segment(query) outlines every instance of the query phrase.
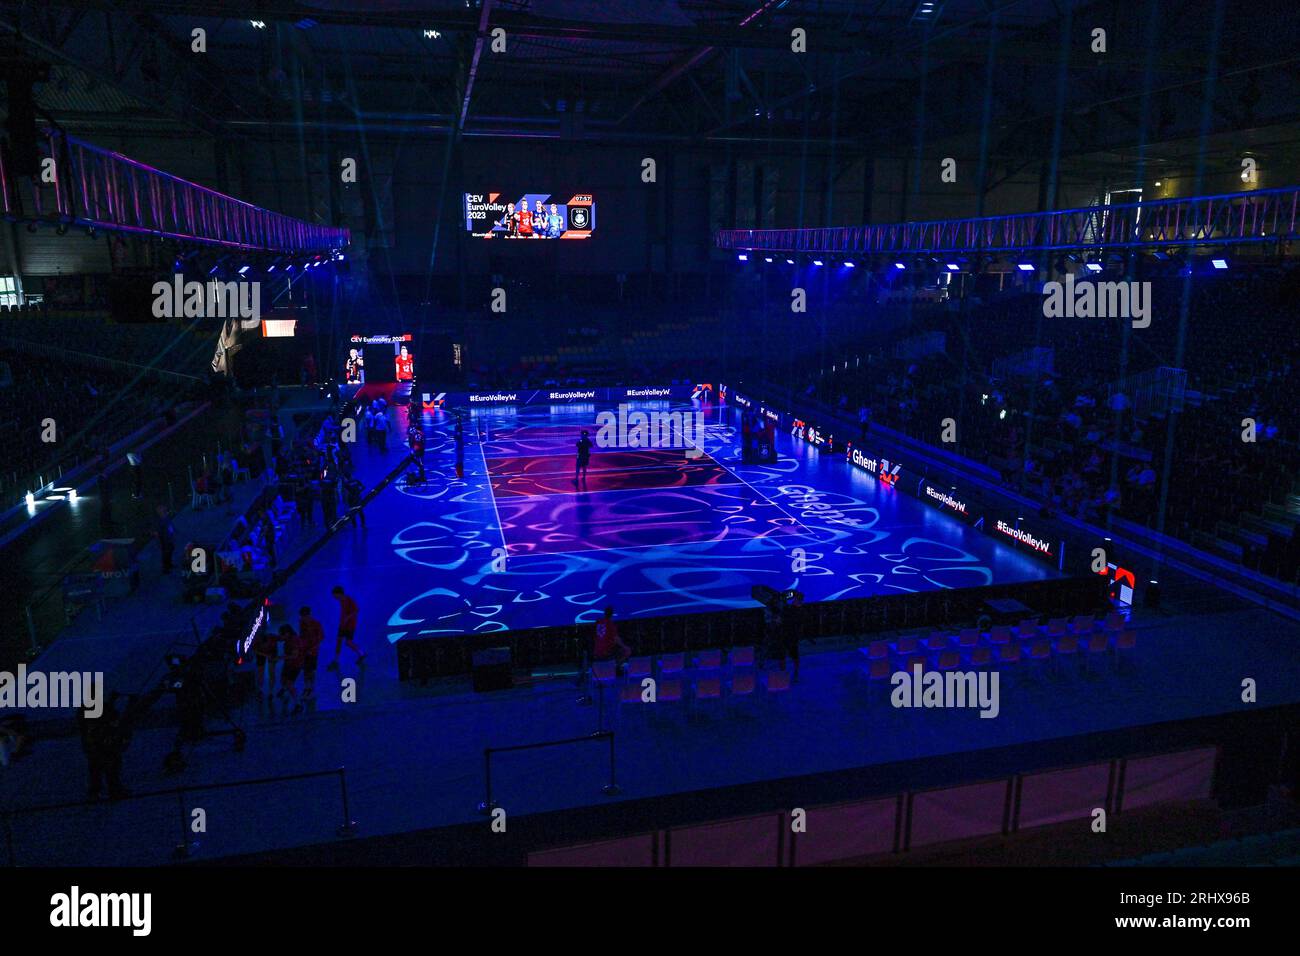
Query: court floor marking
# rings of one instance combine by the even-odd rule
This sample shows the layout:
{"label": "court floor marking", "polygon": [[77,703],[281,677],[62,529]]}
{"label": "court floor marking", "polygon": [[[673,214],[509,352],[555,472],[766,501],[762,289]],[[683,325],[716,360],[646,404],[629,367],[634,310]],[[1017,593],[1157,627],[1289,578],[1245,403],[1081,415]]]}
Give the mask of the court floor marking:
{"label": "court floor marking", "polygon": [[[704,538],[687,541],[658,544],[617,546],[605,548],[589,548],[561,551],[539,551],[513,555],[515,559],[541,558],[580,554],[599,554],[614,555],[624,552],[660,548],[684,548],[696,545],[715,545],[719,542],[713,538]],[[799,524],[804,532],[785,532],[780,535],[756,535],[742,540],[746,543],[756,540],[774,538],[793,538],[798,539],[816,537],[816,533]],[[740,555],[720,555],[717,557],[731,557]],[[682,570],[692,571],[697,569],[686,568]]]}
{"label": "court floor marking", "polygon": [[503,525],[501,521],[497,505],[495,492],[492,488],[491,474],[482,440],[478,441],[479,446],[485,469],[486,484],[492,503],[495,517],[502,543],[502,548],[508,556],[509,546],[506,540]]}
{"label": "court floor marking", "polygon": [[[671,486],[656,488],[646,487],[598,489],[594,491],[577,488],[573,491],[542,492],[527,494],[503,495],[509,499],[520,500],[539,498],[573,497],[579,494],[587,495],[617,493],[655,493],[679,491],[692,488],[715,487],[732,487],[745,483],[737,479],[737,481],[723,484]],[[782,509],[771,499],[764,496],[764,500],[768,501],[797,523],[802,527],[802,523]]]}

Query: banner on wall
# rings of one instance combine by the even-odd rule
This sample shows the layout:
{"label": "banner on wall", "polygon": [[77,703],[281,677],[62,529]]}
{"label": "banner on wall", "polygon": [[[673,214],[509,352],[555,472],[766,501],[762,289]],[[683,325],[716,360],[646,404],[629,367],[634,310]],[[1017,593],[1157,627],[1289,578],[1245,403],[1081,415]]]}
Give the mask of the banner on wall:
{"label": "banner on wall", "polygon": [[1022,517],[1000,517],[991,515],[985,522],[984,527],[986,531],[1039,558],[1060,566],[1063,560],[1063,543],[1053,538],[1050,532],[1026,523]]}
{"label": "banner on wall", "polygon": [[695,398],[700,386],[684,385],[669,386],[527,389],[506,389],[491,391],[461,392],[445,393],[443,405],[473,407],[507,405],[609,403],[684,400]]}

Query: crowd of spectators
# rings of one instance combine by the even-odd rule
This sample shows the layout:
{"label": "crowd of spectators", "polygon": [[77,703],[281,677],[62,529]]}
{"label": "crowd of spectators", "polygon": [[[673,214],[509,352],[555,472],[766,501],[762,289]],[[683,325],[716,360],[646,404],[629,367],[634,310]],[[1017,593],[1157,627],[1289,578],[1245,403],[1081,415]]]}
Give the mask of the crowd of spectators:
{"label": "crowd of spectators", "polygon": [[[1215,548],[1269,574],[1292,580],[1300,567],[1300,539],[1293,519],[1262,514],[1267,503],[1286,507],[1300,476],[1300,331],[1300,273],[1294,270],[1238,277],[1172,277],[1152,281],[1153,316],[1149,329],[1124,328],[1124,319],[1053,319],[1042,317],[1042,295],[1024,294],[958,309],[917,307],[909,327],[893,336],[840,351],[847,358],[823,369],[810,360],[790,365],[784,374],[803,385],[804,394],[855,418],[873,421],[994,467],[1006,483],[1061,512],[1096,522],[1110,514]],[[1153,398],[1132,385],[1165,375],[1172,386],[1184,381],[1175,373],[1154,373],[1160,368],[1185,370],[1185,385]],[[926,333],[941,333],[931,350],[899,349],[900,343]],[[944,421],[955,422],[955,443],[944,443]]]}

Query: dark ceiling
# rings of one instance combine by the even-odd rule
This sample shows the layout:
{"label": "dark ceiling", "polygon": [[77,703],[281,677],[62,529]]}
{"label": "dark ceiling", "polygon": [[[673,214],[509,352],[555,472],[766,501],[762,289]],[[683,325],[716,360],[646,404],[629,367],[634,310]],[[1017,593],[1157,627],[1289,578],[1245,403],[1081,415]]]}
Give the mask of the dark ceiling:
{"label": "dark ceiling", "polygon": [[[845,153],[904,153],[962,137],[980,138],[994,155],[1031,157],[1129,150],[1144,144],[1274,125],[1300,120],[1300,5],[1213,0],[574,0],[424,0],[417,2],[154,0],[147,2],[10,2],[0,12],[0,40],[57,66],[37,98],[53,120],[68,125],[253,136],[261,129],[358,129],[374,135],[455,133],[468,137],[535,137],[597,142],[663,140],[823,147],[832,142]],[[1090,50],[1094,27],[1107,30],[1107,53]],[[808,53],[791,52],[791,31],[805,29]],[[190,50],[194,29],[206,30],[206,54]],[[492,52],[492,35],[504,29],[506,52]]]}

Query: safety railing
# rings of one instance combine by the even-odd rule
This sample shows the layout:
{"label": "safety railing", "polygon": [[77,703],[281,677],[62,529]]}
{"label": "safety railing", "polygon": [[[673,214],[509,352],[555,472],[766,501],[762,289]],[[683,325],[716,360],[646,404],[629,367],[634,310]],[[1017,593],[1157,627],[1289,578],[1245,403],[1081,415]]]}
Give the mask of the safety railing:
{"label": "safety railing", "polygon": [[[115,802],[124,803],[175,796],[177,803],[180,841],[173,849],[172,856],[177,859],[185,859],[195,853],[199,846],[191,831],[191,809],[186,800],[188,794],[217,791],[333,776],[339,779],[342,821],[335,831],[338,836],[347,836],[355,831],[357,824],[351,817],[345,767],[338,767],[333,769],[267,777],[223,783],[196,785],[131,794]],[[42,805],[11,809],[0,812],[4,819],[8,865],[12,867],[18,866],[14,837],[14,824],[18,818],[79,808],[101,806],[97,801],[84,800]]]}
{"label": "safety railing", "polygon": [[51,129],[42,130],[37,138],[41,161],[52,160],[52,181],[46,183],[46,176],[18,176],[0,152],[0,211],[10,221],[46,222],[211,244],[234,249],[282,253],[318,253],[347,247],[350,240],[350,230],[310,223],[248,203]]}
{"label": "safety railing", "polygon": [[492,759],[494,754],[532,750],[588,742],[606,740],[608,744],[608,780],[602,787],[602,793],[613,796],[621,791],[616,781],[615,744],[613,731],[598,731],[589,735],[525,744],[488,748],[484,748],[485,790],[485,799],[477,805],[477,811],[483,814],[491,814],[498,806],[494,799],[492,783]]}
{"label": "safety railing", "polygon": [[1043,212],[938,221],[800,229],[723,229],[715,235],[716,248],[797,253],[908,255],[938,253],[965,254],[1083,250],[1110,250],[1285,241],[1300,236],[1300,185],[1291,187],[1179,199],[1154,200]]}

